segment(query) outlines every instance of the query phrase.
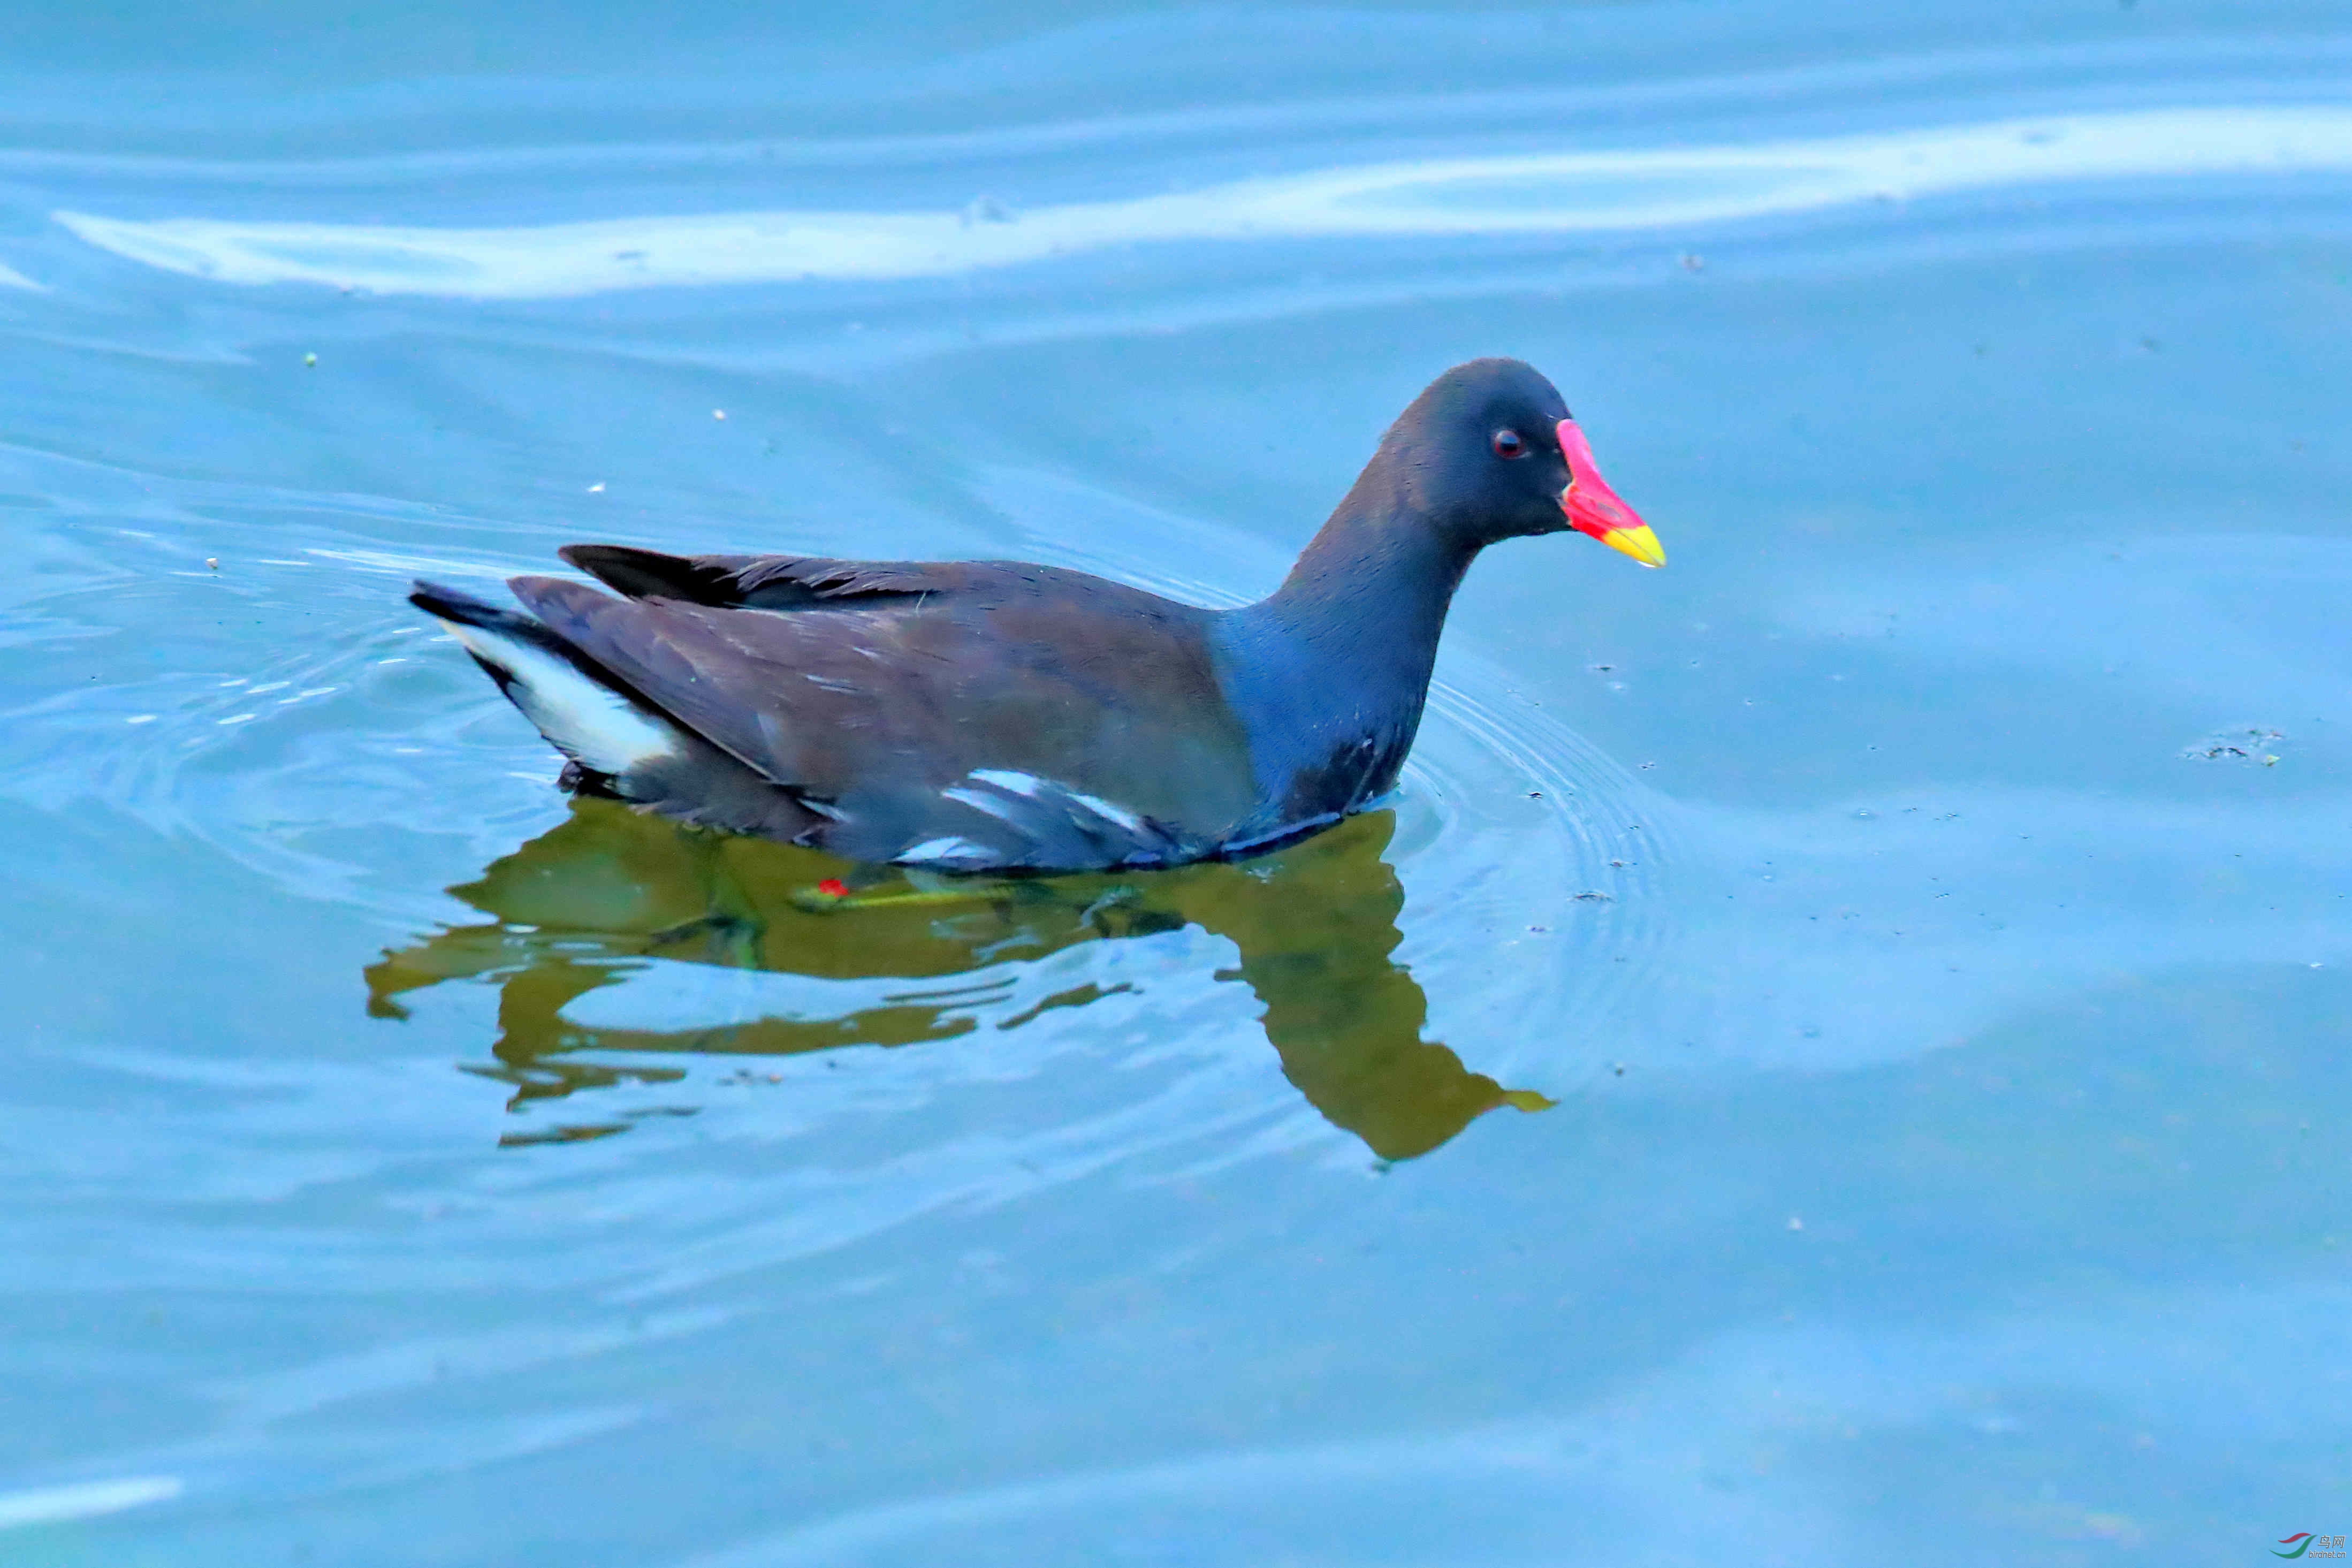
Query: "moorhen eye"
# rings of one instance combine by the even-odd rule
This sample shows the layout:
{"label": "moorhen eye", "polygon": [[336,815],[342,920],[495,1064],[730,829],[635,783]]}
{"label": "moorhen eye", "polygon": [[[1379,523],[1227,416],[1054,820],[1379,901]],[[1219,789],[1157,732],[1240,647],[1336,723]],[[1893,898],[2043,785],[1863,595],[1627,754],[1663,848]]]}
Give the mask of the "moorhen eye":
{"label": "moorhen eye", "polygon": [[1515,458],[1524,456],[1528,449],[1527,445],[1516,430],[1506,429],[1496,432],[1492,439],[1493,449],[1497,457],[1507,458]]}

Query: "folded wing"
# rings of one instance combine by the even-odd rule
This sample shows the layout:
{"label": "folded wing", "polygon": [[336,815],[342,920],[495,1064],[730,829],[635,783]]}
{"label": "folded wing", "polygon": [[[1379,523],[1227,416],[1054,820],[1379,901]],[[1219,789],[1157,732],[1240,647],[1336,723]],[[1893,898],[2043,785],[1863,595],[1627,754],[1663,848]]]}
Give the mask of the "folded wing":
{"label": "folded wing", "polygon": [[852,858],[968,868],[1166,863],[1203,854],[1249,815],[1255,796],[1245,739],[1218,691],[1204,629],[1209,613],[1076,573],[1011,563],[871,563],[794,557],[674,556],[592,545],[564,554],[631,598],[555,578],[522,577],[509,586],[549,631],[688,731],[805,802],[824,819],[803,837]]}

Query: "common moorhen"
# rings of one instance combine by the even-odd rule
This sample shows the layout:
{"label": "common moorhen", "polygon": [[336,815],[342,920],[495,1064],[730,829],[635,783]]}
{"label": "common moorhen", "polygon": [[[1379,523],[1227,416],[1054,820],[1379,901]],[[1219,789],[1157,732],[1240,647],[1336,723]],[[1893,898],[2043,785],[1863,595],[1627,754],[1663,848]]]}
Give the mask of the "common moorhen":
{"label": "common moorhen", "polygon": [[614,545],[571,545],[560,554],[622,595],[559,578],[520,575],[508,584],[529,616],[421,581],[411,602],[442,620],[519,708],[567,758],[565,787],[614,797],[675,819],[810,846],[857,861],[962,872],[1153,867],[1253,854],[1321,828],[1389,793],[1415,735],[1449,600],[1476,552],[1502,539],[1577,529],[1653,567],[1664,562],[1655,536],[1600,478],[1585,438],[1552,384],[1521,361],[1482,358],[1446,371],[1406,409],[1277,591],[1256,605],[1214,612],[1071,570],[1013,563],[874,563],[792,556],[671,555]]}

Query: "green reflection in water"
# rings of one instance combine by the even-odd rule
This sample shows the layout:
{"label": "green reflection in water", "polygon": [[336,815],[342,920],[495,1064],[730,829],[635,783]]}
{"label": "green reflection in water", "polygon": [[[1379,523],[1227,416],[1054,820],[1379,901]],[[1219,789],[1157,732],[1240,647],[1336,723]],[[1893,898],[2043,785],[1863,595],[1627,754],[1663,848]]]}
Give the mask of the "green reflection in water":
{"label": "green reflection in water", "polygon": [[[627,983],[630,959],[660,958],[835,979],[938,980],[1047,954],[1086,941],[1123,939],[1197,925],[1236,944],[1240,965],[1217,976],[1250,986],[1286,1077],[1325,1117],[1391,1161],[1426,1153],[1498,1105],[1541,1110],[1550,1100],[1467,1070],[1450,1048],[1421,1040],[1426,998],[1408,972],[1391,962],[1403,892],[1382,856],[1394,825],[1389,813],[1364,814],[1290,848],[1240,865],[1202,865],[1164,872],[920,885],[896,878],[862,888],[847,901],[811,896],[820,880],[854,875],[844,864],[809,850],[677,826],[608,802],[579,800],[568,819],[451,892],[492,918],[489,923],[449,928],[367,969],[372,1014],[401,1018],[400,994],[451,980],[492,980],[501,988],[496,1066],[469,1068],[514,1086],[510,1107],[621,1082],[677,1080],[684,1070],[569,1059],[583,1052],[784,1055],[852,1045],[899,1046],[950,1039],[982,1026],[972,1008],[1002,992],[996,984],[894,996],[826,1018],[772,1018],[673,1031],[586,1026],[562,1016],[564,1005],[594,988]],[[993,1026],[1016,1028],[1048,1008],[1085,1005],[1110,993],[1089,984],[1056,995]],[[602,1123],[508,1138],[509,1143],[598,1136],[625,1124]]]}

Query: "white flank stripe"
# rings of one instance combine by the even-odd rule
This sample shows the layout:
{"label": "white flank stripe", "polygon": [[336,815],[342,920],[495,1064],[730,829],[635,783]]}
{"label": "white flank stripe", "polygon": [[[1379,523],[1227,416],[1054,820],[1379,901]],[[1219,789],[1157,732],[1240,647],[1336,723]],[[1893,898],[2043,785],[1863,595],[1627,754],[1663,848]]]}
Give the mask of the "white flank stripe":
{"label": "white flank stripe", "polygon": [[915,862],[953,866],[983,864],[993,858],[992,852],[961,837],[941,837],[926,841],[903,851],[897,858],[901,863]]}
{"label": "white flank stripe", "polygon": [[1021,808],[999,795],[958,785],[941,791],[943,797],[972,807],[1000,820],[1013,823]]}
{"label": "white flank stripe", "polygon": [[1145,824],[1139,816],[1102,798],[1073,790],[1069,798],[1098,816],[1132,832],[1142,832]]}
{"label": "white flank stripe", "polygon": [[[1134,833],[1144,832],[1145,825],[1140,816],[1100,797],[1076,791],[1061,783],[1011,770],[974,769],[967,775],[970,780],[1030,800],[1052,799],[1082,808],[1105,821]],[[942,792],[947,796],[1007,821],[1016,820],[1009,805],[960,784]]]}
{"label": "white flank stripe", "polygon": [[1035,798],[1042,786],[1042,781],[1034,775],[1016,771],[994,769],[974,769],[968,775],[971,779],[1026,798]]}

